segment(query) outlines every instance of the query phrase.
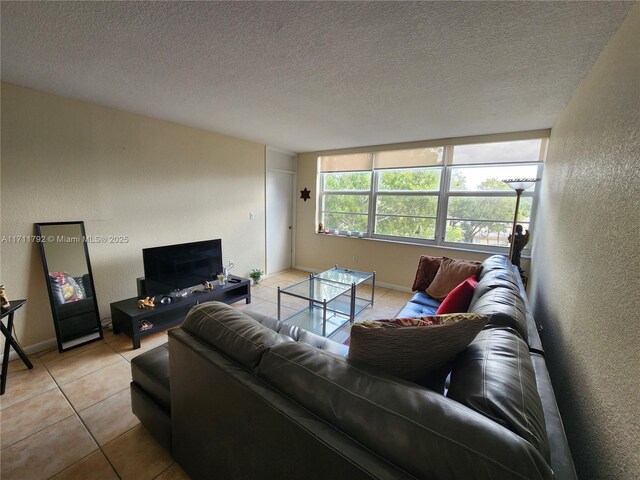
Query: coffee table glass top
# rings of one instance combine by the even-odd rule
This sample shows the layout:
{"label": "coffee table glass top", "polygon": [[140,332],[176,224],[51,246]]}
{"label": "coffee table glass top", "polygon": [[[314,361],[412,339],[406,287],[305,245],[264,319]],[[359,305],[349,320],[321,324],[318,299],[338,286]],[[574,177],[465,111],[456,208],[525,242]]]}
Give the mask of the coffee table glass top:
{"label": "coffee table glass top", "polygon": [[282,293],[299,296],[314,301],[321,302],[325,300],[330,301],[345,293],[350,287],[346,285],[328,281],[314,277],[297,283],[285,288],[280,289]]}
{"label": "coffee table glass top", "polygon": [[373,277],[373,273],[335,267],[325,271],[314,276],[318,278],[350,285],[354,283],[357,285]]}

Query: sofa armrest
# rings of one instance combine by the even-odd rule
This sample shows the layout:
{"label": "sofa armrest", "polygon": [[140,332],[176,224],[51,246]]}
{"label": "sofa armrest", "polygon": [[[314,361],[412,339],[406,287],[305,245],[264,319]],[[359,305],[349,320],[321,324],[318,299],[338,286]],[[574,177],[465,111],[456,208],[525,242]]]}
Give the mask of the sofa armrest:
{"label": "sofa armrest", "polygon": [[217,478],[258,480],[268,478],[304,478],[310,480],[324,480],[332,478],[395,480],[415,480],[415,478],[366,449],[336,428],[281,394],[248,370],[181,328],[169,331],[169,355],[171,379],[172,456],[193,480],[210,479],[213,472]]}
{"label": "sofa armrest", "polygon": [[545,361],[542,355],[532,352],[531,357],[536,377],[537,387],[540,397],[545,417],[546,427],[550,449],[550,460],[551,466],[558,480],[577,480],[577,476],[562,421]]}

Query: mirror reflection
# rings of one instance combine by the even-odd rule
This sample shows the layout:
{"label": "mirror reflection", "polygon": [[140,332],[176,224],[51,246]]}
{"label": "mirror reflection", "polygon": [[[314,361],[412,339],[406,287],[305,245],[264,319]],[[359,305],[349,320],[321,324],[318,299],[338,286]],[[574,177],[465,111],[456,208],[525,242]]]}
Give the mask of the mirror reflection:
{"label": "mirror reflection", "polygon": [[64,222],[62,223],[46,223],[36,224],[37,235],[41,238],[39,242],[46,281],[49,294],[59,351],[63,351],[102,338],[102,333],[87,247],[85,240],[84,222]]}

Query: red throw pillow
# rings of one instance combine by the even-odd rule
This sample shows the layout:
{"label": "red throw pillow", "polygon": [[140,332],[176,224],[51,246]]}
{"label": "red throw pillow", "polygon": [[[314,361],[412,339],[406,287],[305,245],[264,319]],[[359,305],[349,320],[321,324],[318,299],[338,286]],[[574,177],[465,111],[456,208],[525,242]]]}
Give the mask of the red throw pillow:
{"label": "red throw pillow", "polygon": [[436,315],[455,313],[462,313],[467,312],[473,296],[476,286],[479,284],[474,275],[464,280],[449,293],[437,310]]}

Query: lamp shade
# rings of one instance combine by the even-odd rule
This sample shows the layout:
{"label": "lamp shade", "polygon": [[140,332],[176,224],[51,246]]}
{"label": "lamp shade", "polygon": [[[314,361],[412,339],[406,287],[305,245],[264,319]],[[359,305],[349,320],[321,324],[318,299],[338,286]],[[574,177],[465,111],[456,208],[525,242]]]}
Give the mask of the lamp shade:
{"label": "lamp shade", "polygon": [[514,190],[526,190],[534,186],[536,182],[540,181],[540,178],[526,178],[522,179],[509,179],[501,180]]}

